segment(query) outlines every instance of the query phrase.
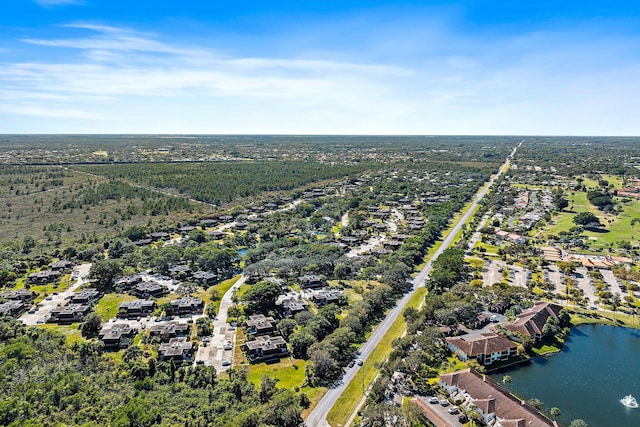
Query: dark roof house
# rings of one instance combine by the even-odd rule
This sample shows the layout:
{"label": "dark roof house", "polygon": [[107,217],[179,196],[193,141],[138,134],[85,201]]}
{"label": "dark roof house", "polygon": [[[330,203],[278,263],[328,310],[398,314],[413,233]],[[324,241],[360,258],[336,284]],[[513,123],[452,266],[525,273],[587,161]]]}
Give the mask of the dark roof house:
{"label": "dark roof house", "polygon": [[246,341],[243,346],[251,363],[255,363],[264,361],[277,360],[288,355],[288,350],[285,340],[280,336],[257,336],[254,340]]}
{"label": "dark roof house", "polygon": [[98,338],[104,343],[104,347],[108,349],[117,348],[125,348],[132,344],[134,338],[137,332],[137,330],[124,323],[115,323],[117,324],[105,325],[99,333]]}
{"label": "dark roof house", "polygon": [[261,314],[257,315],[251,315],[246,322],[247,334],[258,336],[272,333],[275,329],[276,322],[273,317],[266,317]]}
{"label": "dark roof house", "polygon": [[187,337],[177,337],[169,340],[169,342],[160,344],[158,351],[158,357],[160,361],[163,361],[172,359],[176,361],[191,361],[195,349],[193,342],[189,341]]}
{"label": "dark roof house", "polygon": [[179,314],[199,314],[203,312],[204,308],[204,303],[202,299],[191,297],[186,297],[178,299],[171,301],[171,305],[174,313]]}

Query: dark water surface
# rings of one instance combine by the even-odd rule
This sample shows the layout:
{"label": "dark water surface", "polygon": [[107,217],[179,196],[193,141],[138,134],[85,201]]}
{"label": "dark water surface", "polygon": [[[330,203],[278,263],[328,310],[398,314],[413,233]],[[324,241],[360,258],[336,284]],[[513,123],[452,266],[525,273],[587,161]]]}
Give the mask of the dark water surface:
{"label": "dark water surface", "polygon": [[573,329],[561,353],[545,358],[539,358],[530,363],[509,369],[493,375],[495,381],[502,382],[502,376],[508,373],[512,378],[512,382],[504,385],[521,398],[526,399],[536,398],[544,402],[544,410],[547,414],[551,407],[558,407],[562,414],[557,420],[564,425],[568,425],[572,419],[581,418],[588,422],[589,427],[636,426],[640,427],[640,408],[632,409],[625,406],[619,401],[628,395],[632,395],[640,402],[640,331],[631,329],[601,325],[585,325]]}

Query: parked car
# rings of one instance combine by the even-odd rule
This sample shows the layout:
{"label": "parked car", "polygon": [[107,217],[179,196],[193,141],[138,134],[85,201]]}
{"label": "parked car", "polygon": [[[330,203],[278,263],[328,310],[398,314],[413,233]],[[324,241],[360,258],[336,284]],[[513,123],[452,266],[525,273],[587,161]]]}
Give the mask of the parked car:
{"label": "parked car", "polygon": [[448,409],[448,413],[452,415],[458,414],[459,412],[458,408],[456,407],[452,407]]}
{"label": "parked car", "polygon": [[347,366],[350,368],[351,368],[355,365],[355,361],[353,360],[351,360],[348,364]]}
{"label": "parked car", "polygon": [[436,397],[430,397],[428,400],[429,403],[432,404],[437,404],[439,403],[439,399]]}
{"label": "parked car", "polygon": [[363,365],[363,361],[362,359],[358,359],[357,362],[358,365],[361,366]]}
{"label": "parked car", "polygon": [[229,366],[231,365],[231,361],[229,360],[225,360],[222,362],[222,366]]}
{"label": "parked car", "polygon": [[468,422],[468,418],[466,414],[460,414],[458,417],[458,421],[463,424],[467,423]]}
{"label": "parked car", "polygon": [[444,407],[448,406],[450,403],[447,399],[443,399],[441,400],[440,401],[440,405]]}

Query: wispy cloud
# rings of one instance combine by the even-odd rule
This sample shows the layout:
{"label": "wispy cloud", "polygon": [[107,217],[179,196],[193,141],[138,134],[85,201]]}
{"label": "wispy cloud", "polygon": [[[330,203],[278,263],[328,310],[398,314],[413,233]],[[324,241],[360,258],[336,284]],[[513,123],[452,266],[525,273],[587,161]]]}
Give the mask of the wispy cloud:
{"label": "wispy cloud", "polygon": [[76,5],[80,5],[84,4],[84,0],[33,0],[34,2],[43,7],[48,8],[57,6]]}
{"label": "wispy cloud", "polygon": [[[241,58],[225,56],[211,49],[189,46],[181,46],[159,41],[152,35],[114,27],[83,24],[74,24],[67,27],[93,32],[88,37],[55,39],[25,38],[22,42],[46,47],[75,49],[82,53],[81,59],[53,63],[27,62],[5,64],[0,71],[0,80],[12,88],[10,97],[0,92],[0,100],[16,102],[15,94],[24,91],[30,94],[39,93],[53,98],[63,96],[69,104],[99,99],[106,103],[125,97],[178,98],[197,94],[200,99],[215,104],[229,98],[266,99],[278,100],[298,105],[360,109],[368,110],[372,98],[387,91],[385,79],[389,77],[401,78],[413,75],[413,71],[405,67],[312,59],[282,58]],[[15,110],[15,114],[42,114],[30,107]],[[68,109],[59,110],[68,113],[70,118],[77,117],[80,110]]]}
{"label": "wispy cloud", "polygon": [[[0,63],[0,131],[46,131],[52,127],[46,119],[56,120],[56,130],[104,132],[303,133],[504,133],[521,134],[640,133],[637,123],[628,117],[640,95],[640,61],[634,55],[640,45],[639,39],[596,36],[558,31],[538,31],[499,38],[466,36],[449,31],[442,25],[420,34],[412,30],[411,48],[401,47],[407,36],[402,30],[385,30],[387,41],[383,52],[375,49],[352,57],[335,49],[316,54],[300,48],[298,55],[231,55],[211,45],[169,42],[159,35],[106,25],[77,23],[64,26],[73,36],[50,38],[40,37],[22,38],[23,43],[52,54],[49,60],[27,60]],[[42,129],[14,129],[8,127],[15,116],[34,117],[33,125]],[[392,45],[401,46],[400,52],[392,52]]]}

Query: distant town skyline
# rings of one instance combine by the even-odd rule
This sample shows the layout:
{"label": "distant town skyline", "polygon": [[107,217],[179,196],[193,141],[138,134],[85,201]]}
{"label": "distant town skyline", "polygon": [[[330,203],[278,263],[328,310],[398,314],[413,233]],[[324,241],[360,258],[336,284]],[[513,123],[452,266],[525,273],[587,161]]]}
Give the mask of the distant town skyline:
{"label": "distant town skyline", "polygon": [[179,1],[17,0],[4,3],[0,23],[0,133],[307,134],[386,134],[403,135],[434,134],[640,136],[640,108],[640,3],[629,1],[541,1],[533,3],[486,1],[292,1],[207,2],[192,0]]}

